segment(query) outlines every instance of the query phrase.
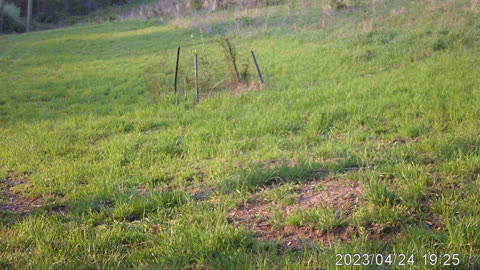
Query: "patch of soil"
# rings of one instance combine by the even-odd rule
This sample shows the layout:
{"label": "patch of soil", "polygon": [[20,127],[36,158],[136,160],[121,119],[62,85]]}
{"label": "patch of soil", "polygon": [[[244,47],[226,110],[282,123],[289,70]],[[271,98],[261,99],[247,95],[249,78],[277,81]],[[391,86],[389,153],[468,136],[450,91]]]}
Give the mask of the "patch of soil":
{"label": "patch of soil", "polygon": [[399,233],[400,231],[400,225],[386,226],[379,224],[371,224],[367,226],[366,227],[367,231],[369,238],[369,239],[380,240],[385,240],[389,239],[394,235]]}
{"label": "patch of soil", "polygon": [[148,187],[138,187],[140,188],[136,188],[138,189],[136,190],[139,195],[143,197],[147,195],[148,191]]}
{"label": "patch of soil", "polygon": [[302,208],[309,208],[316,205],[325,204],[335,211],[341,210],[348,213],[357,208],[363,200],[362,196],[364,192],[362,188],[356,183],[349,181],[344,181],[328,180],[326,181],[309,183],[302,186],[302,195],[298,201],[298,205]]}
{"label": "patch of soil", "polygon": [[209,199],[213,193],[213,188],[212,188],[208,186],[203,185],[196,187],[189,192],[189,196],[194,199],[200,201],[204,201]]}
{"label": "patch of soil", "polygon": [[432,230],[436,230],[438,231],[445,230],[446,225],[444,223],[441,217],[437,216],[431,216],[427,218],[426,223]]}
{"label": "patch of soil", "polygon": [[406,145],[412,143],[416,143],[420,142],[420,138],[418,137],[409,137],[405,138],[397,138],[392,141],[384,141],[380,142],[380,144],[381,148],[388,149],[392,148],[399,145]]}
{"label": "patch of soil", "polygon": [[7,176],[2,182],[0,186],[1,190],[0,210],[9,211],[17,213],[28,213],[34,209],[45,205],[47,203],[40,197],[32,198],[21,195],[13,192],[12,188],[19,185],[28,183],[28,180],[22,179],[17,179],[12,171],[9,171]]}
{"label": "patch of soil", "polygon": [[266,160],[262,161],[262,169],[267,169],[271,168],[271,169],[280,167],[281,166],[285,166],[285,165],[290,168],[295,167],[298,163],[298,161],[293,159],[284,160],[280,159],[274,159],[270,160]]}
{"label": "patch of soil", "polygon": [[365,200],[363,197],[364,191],[358,184],[347,180],[338,181],[330,179],[325,180],[308,182],[301,185],[301,195],[297,200],[296,204],[287,206],[280,205],[274,202],[256,202],[240,206],[227,214],[227,219],[233,226],[238,227],[243,226],[248,229],[254,231],[256,235],[265,240],[272,240],[279,239],[283,245],[297,247],[303,242],[308,242],[315,241],[328,245],[336,241],[347,242],[358,235],[358,230],[351,226],[340,227],[330,231],[324,232],[310,227],[289,225],[281,227],[276,227],[271,223],[272,213],[272,209],[276,208],[286,215],[298,209],[306,209],[321,205],[326,206],[336,212],[340,212],[345,216],[351,215],[355,209],[359,207]]}
{"label": "patch of soil", "polygon": [[48,207],[48,210],[52,212],[58,213],[63,216],[66,216],[70,211],[70,209],[65,205],[53,205]]}
{"label": "patch of soil", "polygon": [[[446,226],[445,222],[442,217],[437,215],[432,212],[432,204],[431,199],[436,200],[441,197],[442,193],[440,189],[435,191],[431,191],[429,198],[425,198],[419,202],[421,212],[426,213],[425,218],[425,223],[431,230],[438,231],[444,231],[446,230]],[[413,215],[416,218],[421,220],[424,218]]]}
{"label": "patch of soil", "polygon": [[257,235],[261,238],[268,241],[275,241],[279,239],[282,245],[288,247],[295,247],[297,248],[305,244],[309,245],[313,242],[321,243],[326,247],[335,242],[348,242],[353,238],[358,237],[358,232],[357,228],[350,226],[336,228],[330,231],[325,232],[309,227],[303,226],[287,225],[282,228],[276,228],[267,223],[266,225],[260,228],[263,230],[254,230]]}
{"label": "patch of soil", "polygon": [[258,90],[261,88],[261,84],[256,82],[251,81],[248,85],[243,83],[239,83],[235,85],[230,86],[229,88],[231,89],[232,93],[234,96],[238,96],[242,94],[243,92],[247,92],[251,91]]}

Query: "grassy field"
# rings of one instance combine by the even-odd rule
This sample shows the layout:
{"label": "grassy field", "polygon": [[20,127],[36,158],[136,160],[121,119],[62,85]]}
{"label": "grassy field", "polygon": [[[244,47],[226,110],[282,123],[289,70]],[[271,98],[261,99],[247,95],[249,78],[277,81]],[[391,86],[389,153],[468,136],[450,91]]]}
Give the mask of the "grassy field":
{"label": "grassy field", "polygon": [[[472,11],[468,1],[391,1],[369,4],[339,10],[325,9],[318,1],[287,4],[243,11],[223,11],[163,22],[154,19],[79,26],[41,32],[0,37],[0,268],[69,269],[132,268],[173,269],[181,268],[198,269],[348,269],[352,266],[335,266],[339,254],[412,254],[416,263],[405,266],[414,269],[479,269],[480,255],[480,15]],[[229,74],[217,39],[226,33],[237,49],[239,66],[249,63],[248,76],[258,82],[249,50],[256,53],[266,81],[265,87],[231,93],[227,88],[207,97],[211,87]],[[193,53],[200,54],[201,103],[193,104]],[[173,95],[173,77],[177,45],[182,47],[179,92]],[[444,266],[445,255],[435,263],[422,257],[431,254],[458,254],[460,266]],[[382,265],[396,270],[398,261]],[[355,268],[380,268],[373,264]]]}

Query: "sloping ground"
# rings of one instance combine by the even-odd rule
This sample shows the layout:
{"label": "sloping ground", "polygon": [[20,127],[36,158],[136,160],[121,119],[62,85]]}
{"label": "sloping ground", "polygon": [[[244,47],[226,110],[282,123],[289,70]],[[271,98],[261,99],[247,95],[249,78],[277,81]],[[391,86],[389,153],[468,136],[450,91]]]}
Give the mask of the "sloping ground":
{"label": "sloping ground", "polygon": [[[387,1],[374,5],[362,5],[339,10],[324,9],[322,5],[293,4],[239,11],[225,11],[161,25],[151,20],[91,25],[27,34],[0,37],[0,231],[0,268],[197,268],[201,269],[256,268],[334,268],[338,254],[414,253],[417,268],[429,269],[422,260],[425,254],[459,254],[461,268],[474,268],[479,264],[480,236],[480,138],[479,15],[471,9],[469,1]],[[209,90],[221,80],[229,81],[229,65],[215,39],[222,33],[229,33],[238,55],[238,65],[249,82],[259,83],[249,52],[254,49],[267,84],[256,91],[236,93],[224,85],[208,97]],[[193,101],[193,53],[200,54],[200,90],[204,97],[197,106]],[[182,46],[178,94],[172,94],[177,46]],[[41,198],[41,203],[28,201],[16,208],[17,198]]]}

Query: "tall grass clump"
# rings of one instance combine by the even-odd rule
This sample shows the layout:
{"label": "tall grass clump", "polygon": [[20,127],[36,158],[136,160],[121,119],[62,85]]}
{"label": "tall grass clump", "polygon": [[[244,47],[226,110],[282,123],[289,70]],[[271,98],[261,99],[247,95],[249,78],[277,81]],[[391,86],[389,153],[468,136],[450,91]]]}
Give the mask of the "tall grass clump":
{"label": "tall grass clump", "polygon": [[240,57],[238,56],[237,49],[230,38],[226,36],[223,36],[219,38],[218,37],[217,42],[220,46],[223,52],[225,64],[228,71],[230,84],[229,88],[234,91],[243,88],[247,88],[251,82],[249,81],[250,77],[249,69],[250,63],[247,57],[241,66],[241,69],[239,69],[239,61]]}
{"label": "tall grass clump", "polygon": [[321,231],[326,232],[334,229],[341,226],[343,223],[343,219],[336,213],[331,209],[327,207],[323,206],[318,206],[307,210],[299,209],[287,216],[285,222],[289,225],[302,226],[306,226],[314,228]]}

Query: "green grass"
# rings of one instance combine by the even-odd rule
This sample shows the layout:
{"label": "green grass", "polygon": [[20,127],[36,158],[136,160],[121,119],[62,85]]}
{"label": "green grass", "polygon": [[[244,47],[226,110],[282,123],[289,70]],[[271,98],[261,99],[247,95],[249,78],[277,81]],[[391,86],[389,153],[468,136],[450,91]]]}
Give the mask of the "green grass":
{"label": "green grass", "polygon": [[[420,260],[423,254],[459,253],[463,268],[480,264],[480,177],[480,64],[480,17],[468,8],[468,1],[439,1],[425,6],[417,1],[387,1],[385,5],[372,6],[364,4],[357,8],[339,11],[322,26],[322,5],[285,4],[246,12],[226,11],[161,25],[154,20],[116,22],[0,37],[0,179],[6,178],[9,170],[26,183],[14,187],[14,191],[26,197],[42,197],[48,204],[26,215],[0,210],[0,268],[219,268],[335,268],[336,253],[395,253],[416,254],[416,269],[430,269]],[[332,212],[315,209],[290,217],[275,210],[274,220],[328,230],[340,224],[355,226],[361,233],[370,225],[399,228],[399,232],[384,240],[368,240],[365,232],[349,243],[336,243],[328,247],[317,244],[300,250],[285,248],[258,238],[247,229],[236,229],[227,222],[226,213],[240,204],[248,201],[266,186],[275,185],[267,197],[290,205],[295,197],[288,185],[323,177],[352,180],[363,185],[366,201],[349,218],[338,220]],[[237,47],[241,64],[248,60],[250,50],[255,50],[267,83],[261,91],[245,92],[235,97],[224,90],[194,106],[192,80],[192,54],[197,51],[204,59],[200,68],[201,88],[203,92],[225,76],[226,70],[221,49],[215,41],[221,33],[228,33]],[[173,96],[173,73],[177,46],[182,46],[179,93]],[[200,189],[211,189],[207,199],[201,201],[191,194]],[[426,225],[433,216],[441,221],[445,228],[438,230]],[[257,78],[250,62],[251,79]],[[364,29],[365,13],[370,26]],[[357,171],[345,170],[352,167],[363,168]],[[234,14],[233,19],[226,19],[225,14]]]}
{"label": "green grass", "polygon": [[306,210],[297,210],[289,215],[286,219],[286,224],[290,225],[303,226],[309,226],[319,230],[323,232],[327,232],[336,228],[342,225],[342,220],[336,216],[336,214],[330,209],[321,205],[320,207],[311,208]]}

